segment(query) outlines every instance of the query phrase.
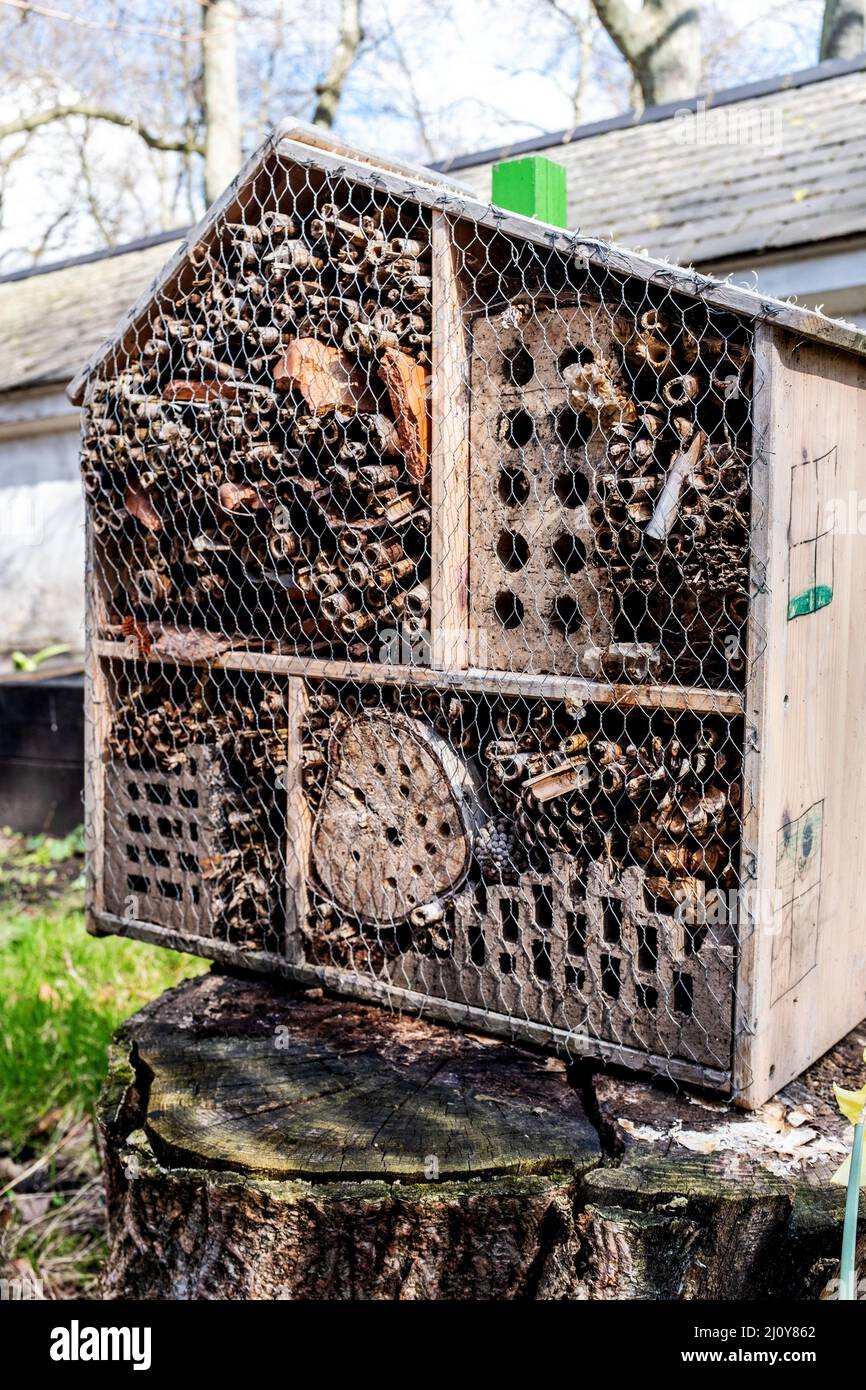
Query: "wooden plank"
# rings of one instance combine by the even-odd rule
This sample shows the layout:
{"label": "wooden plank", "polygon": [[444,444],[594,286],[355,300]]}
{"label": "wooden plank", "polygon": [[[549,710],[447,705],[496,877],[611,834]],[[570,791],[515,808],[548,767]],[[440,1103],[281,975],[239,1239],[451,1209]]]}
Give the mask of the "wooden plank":
{"label": "wooden plank", "polygon": [[59,679],[83,674],[85,670],[84,662],[80,658],[61,663],[55,659],[51,659],[47,664],[42,664],[34,671],[16,669],[4,672],[2,676],[2,685],[29,684],[53,681]]}
{"label": "wooden plank", "polygon": [[[866,710],[862,696],[866,683],[866,556],[856,504],[866,485],[866,369],[862,362],[775,331],[761,336],[758,370],[766,394],[757,416],[768,464],[765,535],[756,537],[766,557],[766,593],[757,595],[753,617],[755,657],[745,704],[758,746],[746,755],[746,852],[755,855],[754,905],[743,935],[735,1080],[743,1105],[756,1106],[828,1049],[866,1014],[866,860],[861,845],[866,815]],[[811,602],[808,595],[824,591],[823,601]]]}
{"label": "wooden plank", "polygon": [[452,221],[443,211],[432,209],[432,351],[431,396],[431,665],[436,669],[464,669],[470,664],[468,596],[469,533],[469,362],[464,310],[464,288],[459,266],[460,253],[454,239]]}
{"label": "wooden plank", "polygon": [[292,119],[279,123],[275,133],[275,139],[280,147],[284,141],[299,142],[310,148],[311,153],[322,152],[343,157],[430,186],[449,189],[459,195],[465,191],[463,185],[446,173],[441,173],[425,166],[367,151],[344,140],[331,130]]}
{"label": "wooden plank", "polygon": [[286,757],[285,783],[286,797],[286,959],[298,962],[303,960],[304,952],[302,931],[308,909],[307,878],[309,871],[312,821],[303,785],[303,758],[302,725],[308,706],[308,694],[304,680],[293,678],[288,681],[286,700],[289,730]]}
{"label": "wooden plank", "polygon": [[87,607],[85,642],[84,707],[85,711],[85,759],[84,770],[86,874],[86,904],[89,927],[104,907],[104,852],[105,784],[104,754],[110,725],[109,692],[105,668],[98,649],[100,644],[96,637],[105,621],[105,606],[99,574],[95,561],[95,541],[91,521],[88,517],[85,536]]}
{"label": "wooden plank", "polygon": [[740,866],[741,896],[738,963],[734,1010],[734,1088],[742,1091],[744,1104],[755,1093],[752,1084],[752,1042],[759,1022],[754,1013],[760,991],[761,940],[763,927],[757,893],[759,864],[763,859],[760,837],[766,765],[762,740],[765,733],[765,711],[769,697],[768,680],[775,648],[769,639],[773,617],[772,590],[781,584],[777,566],[781,557],[778,536],[771,546],[770,520],[776,493],[776,480],[773,467],[775,396],[780,384],[776,334],[767,325],[757,326],[754,343],[753,434],[751,489],[750,605],[747,635],[747,680],[744,709],[743,802]]}
{"label": "wooden plank", "polygon": [[[737,691],[675,686],[653,686],[600,683],[576,677],[503,672],[470,667],[464,670],[438,671],[428,667],[318,659],[234,650],[219,655],[209,665],[216,668],[323,679],[367,681],[377,684],[396,683],[464,689],[470,692],[516,695],[526,698],[561,699],[626,708],[662,709],[738,716],[743,710],[743,696]],[[161,666],[195,664],[170,661],[164,654],[142,657],[134,640],[121,641],[102,639],[95,644],[99,655],[109,659],[150,661]]]}

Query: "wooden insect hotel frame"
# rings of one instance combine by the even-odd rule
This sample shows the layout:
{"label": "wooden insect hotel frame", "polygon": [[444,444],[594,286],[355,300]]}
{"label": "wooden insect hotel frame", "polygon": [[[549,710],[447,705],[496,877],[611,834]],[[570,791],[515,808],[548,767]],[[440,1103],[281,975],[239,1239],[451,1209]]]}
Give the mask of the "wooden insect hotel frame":
{"label": "wooden insect hotel frame", "polygon": [[857,849],[865,815],[866,549],[851,504],[866,477],[864,335],[841,323],[473,201],[428,171],[380,162],[304,128],[284,127],[254,157],[69,390],[85,406],[82,467],[88,514],[88,749],[89,923],[96,933],[116,932],[589,1057],[697,1083],[757,1106],[866,1014],[866,858]]}

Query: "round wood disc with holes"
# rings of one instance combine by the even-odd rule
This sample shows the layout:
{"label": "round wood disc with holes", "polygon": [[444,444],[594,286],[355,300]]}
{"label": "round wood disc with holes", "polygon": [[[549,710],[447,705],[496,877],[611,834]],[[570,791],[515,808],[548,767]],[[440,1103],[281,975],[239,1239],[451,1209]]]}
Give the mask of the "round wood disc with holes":
{"label": "round wood disc with holes", "polygon": [[313,833],[313,861],[320,883],[339,909],[365,922],[388,926],[416,914],[423,921],[423,908],[457,888],[470,864],[473,831],[480,814],[477,790],[469,768],[445,740],[425,724],[400,715],[367,713],[349,719],[333,737],[330,748],[330,772]]}

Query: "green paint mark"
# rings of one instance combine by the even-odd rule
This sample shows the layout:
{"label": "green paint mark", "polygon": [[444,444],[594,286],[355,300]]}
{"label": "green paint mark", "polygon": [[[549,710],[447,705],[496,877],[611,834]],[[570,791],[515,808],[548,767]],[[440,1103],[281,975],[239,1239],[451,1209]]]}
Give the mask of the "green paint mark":
{"label": "green paint mark", "polygon": [[789,600],[788,609],[788,621],[814,612],[828,605],[832,601],[833,592],[831,587],[827,585],[815,585]]}
{"label": "green paint mark", "polygon": [[492,200],[498,206],[563,228],[567,227],[567,177],[565,167],[540,155],[495,164],[492,173]]}

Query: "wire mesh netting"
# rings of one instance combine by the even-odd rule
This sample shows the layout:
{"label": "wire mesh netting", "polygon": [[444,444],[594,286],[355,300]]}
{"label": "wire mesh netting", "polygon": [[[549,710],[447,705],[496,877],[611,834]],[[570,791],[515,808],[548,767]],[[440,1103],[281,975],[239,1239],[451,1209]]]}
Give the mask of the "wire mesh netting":
{"label": "wire mesh netting", "polygon": [[724,1085],[730,1065],[739,900],[750,871],[742,850],[745,650],[749,618],[752,426],[751,323],[671,288],[615,272],[600,251],[545,242],[436,206],[436,197],[312,157],[269,161],[191,248],[87,386],[82,465],[91,537],[90,627],[99,715],[91,770],[92,904],[101,925],[488,1025],[606,1057],[644,1054],[677,1075],[692,1068]]}

